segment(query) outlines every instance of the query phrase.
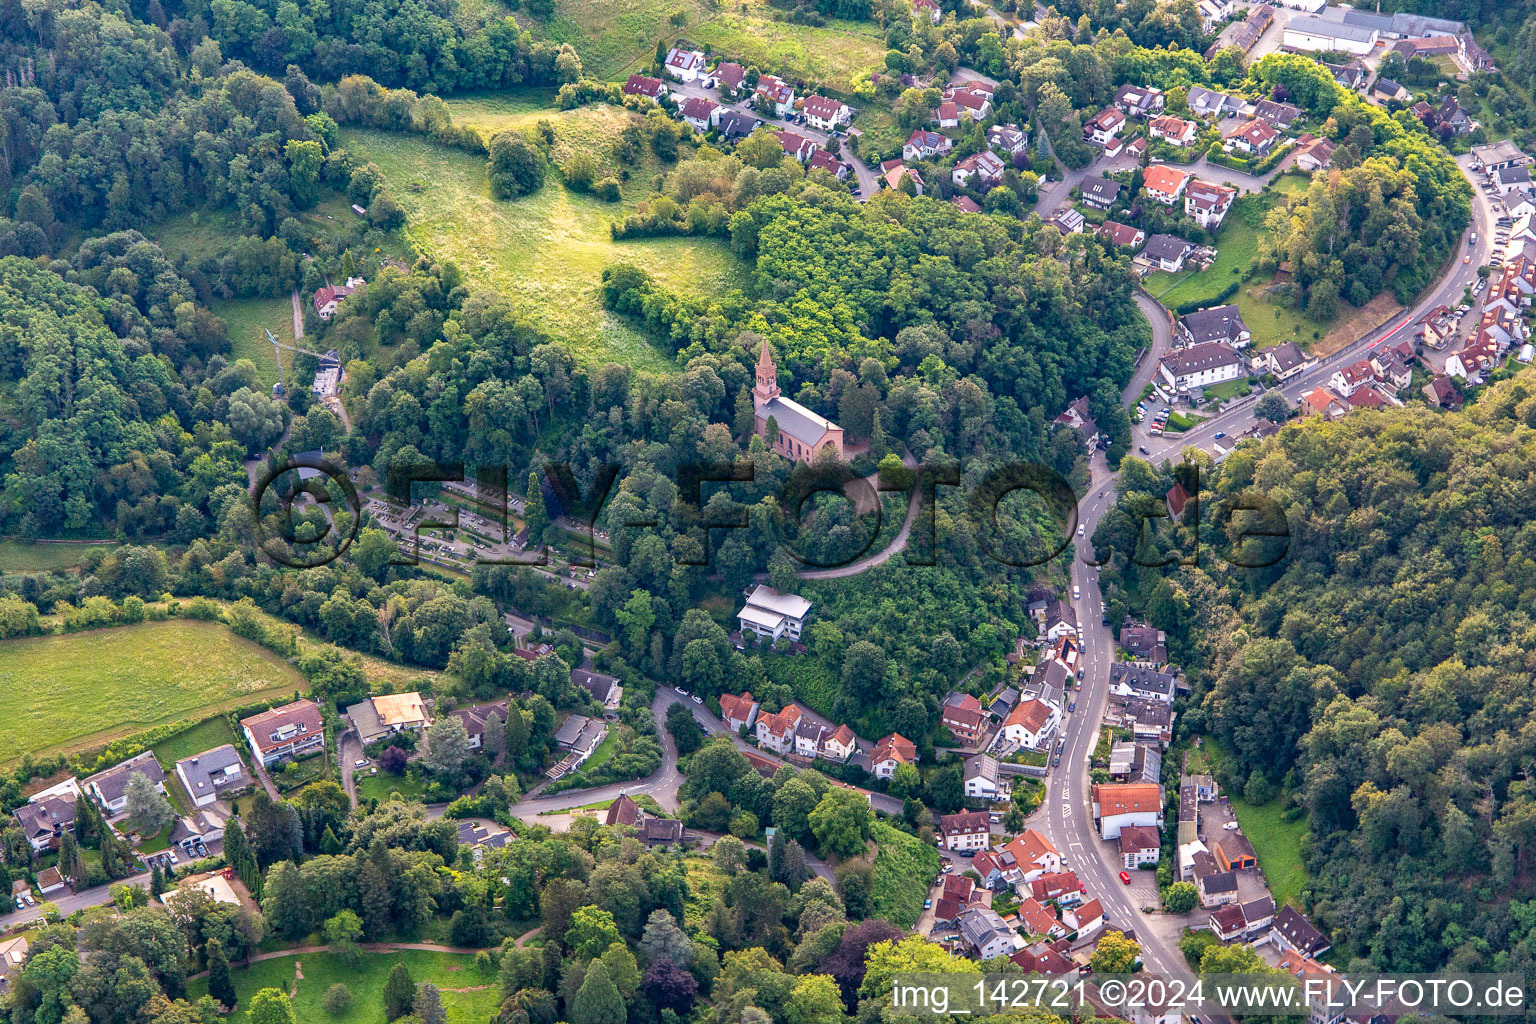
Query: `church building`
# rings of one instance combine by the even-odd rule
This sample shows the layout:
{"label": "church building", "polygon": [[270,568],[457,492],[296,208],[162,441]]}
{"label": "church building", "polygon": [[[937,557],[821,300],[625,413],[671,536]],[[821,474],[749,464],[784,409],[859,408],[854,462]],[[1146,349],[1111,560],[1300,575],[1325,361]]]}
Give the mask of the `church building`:
{"label": "church building", "polygon": [[765,339],[756,368],[756,381],[752,391],[756,433],[766,438],[768,421],[771,417],[777,425],[779,438],[772,446],[774,451],[794,461],[811,461],[823,447],[830,447],[839,459],[843,457],[843,431],[841,427],[794,401],[782,396],[776,380],[776,368]]}

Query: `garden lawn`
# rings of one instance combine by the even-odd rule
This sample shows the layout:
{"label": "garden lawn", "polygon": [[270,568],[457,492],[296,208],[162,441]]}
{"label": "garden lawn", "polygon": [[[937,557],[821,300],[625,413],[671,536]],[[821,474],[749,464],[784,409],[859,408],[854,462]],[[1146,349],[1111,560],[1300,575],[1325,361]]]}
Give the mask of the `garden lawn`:
{"label": "garden lawn", "polygon": [[414,136],[348,128],[343,134],[344,144],[360,158],[378,164],[408,217],[407,233],[424,251],[457,264],[475,288],[494,290],[514,304],[533,324],[564,340],[581,359],[598,364],[613,361],[656,372],[670,371],[675,365],[626,320],[603,309],[597,294],[603,268],[623,261],[642,267],[667,286],[705,295],[742,285],[745,269],[720,240],[672,238],[614,242],[609,225],[625,208],[566,190],[553,173],[539,193],[506,203],[490,196],[485,160]]}
{"label": "garden lawn", "polygon": [[[356,968],[336,953],[311,953],[280,957],[252,964],[248,969],[232,965],[231,975],[237,993],[239,1009],[227,1019],[233,1024],[243,1024],[249,1018],[245,1010],[254,994],[262,988],[277,988],[290,993],[296,1018],[302,1022],[334,1021],[338,1024],[385,1024],[382,995],[389,972],[398,964],[405,964],[416,984],[429,980],[440,988],[450,1024],[482,1024],[496,1015],[500,1001],[496,976],[482,974],[468,955],[415,950],[405,950],[388,953],[361,953]],[[320,1005],[328,988],[338,983],[347,985],[353,996],[349,1009],[334,1017]],[[206,978],[189,981],[189,993],[194,1000],[207,992]]]}
{"label": "garden lawn", "polygon": [[377,775],[354,775],[359,802],[377,798],[381,803],[388,801],[392,793],[398,792],[405,801],[418,801],[424,799],[427,783],[423,778],[406,775],[395,777],[382,772]]}
{"label": "garden lawn", "polygon": [[904,929],[913,928],[922,912],[932,881],[940,871],[940,856],[936,848],[883,822],[876,822],[873,835],[879,849],[875,861],[868,917],[886,919]]}
{"label": "garden lawn", "polygon": [[[295,345],[291,299],[284,296],[273,298],[256,298],[216,300],[210,306],[211,311],[225,321],[231,360],[249,359],[256,365],[260,381],[268,391],[278,378],[276,351],[266,336],[266,330],[271,330],[281,343]],[[294,353],[285,351],[282,356],[285,373],[290,371]]]}
{"label": "garden lawn", "polygon": [[6,693],[8,713],[0,718],[0,764],[17,760],[26,753],[58,748],[68,751],[87,749],[148,728],[186,718],[202,718],[219,711],[306,688],[303,678],[279,656],[234,634],[221,624],[184,620],[168,620],[61,635],[20,639],[0,643],[0,689]]}
{"label": "garden lawn", "polygon": [[156,744],[152,749],[161,765],[170,773],[177,761],[226,744],[232,745],[244,756],[245,752],[244,741],[237,736],[228,715],[220,714]]}
{"label": "garden lawn", "polygon": [[[18,572],[65,570],[77,566],[90,545],[37,543],[22,541],[0,541],[0,572]],[[101,542],[103,546],[115,546],[116,540],[106,539]]]}

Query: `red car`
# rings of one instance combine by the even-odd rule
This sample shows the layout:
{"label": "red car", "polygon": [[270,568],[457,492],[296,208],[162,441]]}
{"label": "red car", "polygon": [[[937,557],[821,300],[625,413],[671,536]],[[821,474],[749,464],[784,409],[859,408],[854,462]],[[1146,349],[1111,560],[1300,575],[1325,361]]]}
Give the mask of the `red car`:
{"label": "red car", "polygon": [[1121,871],[1119,874],[1120,879],[1124,884],[1129,885],[1131,882],[1131,877],[1129,873],[1125,871]]}

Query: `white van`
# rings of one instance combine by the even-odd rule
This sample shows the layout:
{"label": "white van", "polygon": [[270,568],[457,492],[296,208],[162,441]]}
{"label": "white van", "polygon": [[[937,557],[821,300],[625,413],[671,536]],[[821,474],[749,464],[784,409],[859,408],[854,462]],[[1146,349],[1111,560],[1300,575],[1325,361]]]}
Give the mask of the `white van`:
{"label": "white van", "polygon": [[1080,599],[1080,587],[1074,583],[1073,588],[1073,600],[1076,601]]}

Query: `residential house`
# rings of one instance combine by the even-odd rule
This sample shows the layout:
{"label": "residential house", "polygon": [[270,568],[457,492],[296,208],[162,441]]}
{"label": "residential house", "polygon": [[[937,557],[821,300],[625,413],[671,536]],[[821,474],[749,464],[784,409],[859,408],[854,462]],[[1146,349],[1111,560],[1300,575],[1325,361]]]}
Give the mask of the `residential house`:
{"label": "residential house", "polygon": [[808,124],[822,131],[830,132],[848,124],[852,120],[853,112],[845,103],[817,94],[813,94],[804,98],[801,109]]}
{"label": "residential house", "polygon": [[1313,172],[1330,166],[1332,156],[1336,149],[1336,144],[1327,138],[1315,137],[1308,134],[1300,137],[1295,151],[1294,160],[1296,167],[1304,171]]}
{"label": "residential house", "polygon": [[1438,408],[1447,409],[1459,408],[1464,400],[1448,375],[1437,375],[1428,382],[1422,390],[1430,404]]}
{"label": "residential house", "polygon": [[954,89],[949,96],[949,102],[953,103],[961,116],[967,116],[972,121],[981,121],[991,112],[990,98],[984,93],[967,89]]}
{"label": "residential house", "polygon": [[998,734],[997,744],[1001,747],[1010,744],[1017,748],[1044,749],[1060,722],[1060,710],[1043,700],[1025,699],[1013,708],[1003,722]]}
{"label": "residential house", "polygon": [[927,17],[934,26],[941,23],[943,16],[943,12],[937,0],[913,0],[913,7],[914,17]]}
{"label": "residential house", "polygon": [[1369,70],[1360,60],[1353,60],[1346,64],[1336,64],[1321,62],[1339,84],[1353,91],[1358,91],[1363,89],[1369,76]]}
{"label": "residential house", "polygon": [[44,869],[37,874],[37,887],[40,894],[46,898],[52,898],[64,892],[67,888],[66,881],[57,866],[53,866]]}
{"label": "residential house", "polygon": [[[773,642],[787,636],[792,641],[798,641],[813,603],[797,595],[780,593],[764,584],[758,584],[748,596],[742,610],[736,614],[743,635],[750,633]],[[780,421],[780,430],[785,429],[784,421]]]}
{"label": "residential house", "polygon": [[[1171,704],[1176,694],[1177,677],[1173,674],[1126,662],[1115,662],[1110,665],[1110,692],[1115,695],[1145,700],[1157,700]],[[1169,512],[1173,512],[1172,504]]]}
{"label": "residential house", "polygon": [[1266,122],[1279,131],[1287,131],[1304,118],[1304,112],[1297,106],[1289,103],[1265,100],[1258,103],[1255,108],[1255,117]]}
{"label": "residential house", "polygon": [[1260,157],[1268,155],[1280,137],[1279,133],[1269,122],[1256,118],[1241,125],[1227,136],[1226,148],[1242,153],[1246,157]]}
{"label": "residential house", "polygon": [[1193,85],[1188,89],[1187,105],[1191,113],[1201,117],[1222,118],[1235,116],[1242,109],[1243,103],[1242,99],[1199,86]]}
{"label": "residential house", "polygon": [[754,94],[754,98],[761,108],[770,111],[774,117],[782,118],[792,109],[794,100],[793,88],[775,76],[765,74],[760,76]]}
{"label": "residential house", "polygon": [[1247,926],[1241,908],[1233,903],[1226,903],[1216,907],[1208,913],[1208,928],[1225,944],[1244,938],[1247,932]]}
{"label": "residential house", "polygon": [[1015,949],[1014,932],[1006,926],[996,912],[986,907],[974,907],[966,910],[956,919],[962,939],[977,958],[983,960],[1012,953]]}
{"label": "residential house", "polygon": [[1127,616],[1123,623],[1119,633],[1119,645],[1136,659],[1157,664],[1167,662],[1166,637],[1164,632],[1144,623],[1136,623]]}
{"label": "residential house", "polygon": [[1127,84],[1119,87],[1113,100],[1114,106],[1130,117],[1146,120],[1165,109],[1165,96],[1160,89]]}
{"label": "residential house", "polygon": [[836,729],[824,734],[819,755],[823,759],[839,763],[846,763],[856,749],[856,736],[846,724],[841,724]]}
{"label": "residential house", "polygon": [[1412,99],[1411,93],[1399,83],[1389,79],[1378,77],[1371,87],[1370,92],[1371,97],[1381,102],[1396,102],[1405,103]]}
{"label": "residential house", "polygon": [[939,816],[939,831],[946,850],[982,850],[990,847],[991,837],[989,814],[985,811],[969,811]]}
{"label": "residential house", "polygon": [[66,790],[35,795],[27,803],[17,807],[13,813],[33,851],[40,854],[57,848],[64,832],[73,828],[75,820],[77,800],[81,794],[78,787]]}
{"label": "residential house", "polygon": [[1095,209],[1106,210],[1115,203],[1123,187],[1120,182],[1105,177],[1085,178],[1080,186],[1080,192],[1083,203]]}
{"label": "residential house", "polygon": [[1267,942],[1267,934],[1271,929],[1275,914],[1276,906],[1273,899],[1268,894],[1241,904],[1240,909],[1243,914],[1246,934],[1251,939],[1261,937]]}
{"label": "residential house", "polygon": [[1273,935],[1278,947],[1285,951],[1294,951],[1304,956],[1313,958],[1323,955],[1332,945],[1323,934],[1303,915],[1292,906],[1281,907],[1273,920]]}
{"label": "residential house", "polygon": [[985,730],[987,717],[978,699],[972,695],[952,692],[946,696],[941,712],[941,722],[959,741],[968,746],[973,745],[978,741]]}
{"label": "residential house", "polygon": [[1092,793],[1093,814],[1099,825],[1101,839],[1117,839],[1122,828],[1127,825],[1138,825],[1158,828],[1163,824],[1163,800],[1161,786],[1153,784],[1122,784],[1107,783],[1094,785]]}
{"label": "residential house", "polygon": [[1434,111],[1435,126],[1448,125],[1456,135],[1465,135],[1471,133],[1479,124],[1462,108],[1454,95],[1448,95]]}
{"label": "residential house", "polygon": [[324,744],[323,720],[318,705],[306,698],[240,720],[241,730],[256,762],[265,767],[283,761],[303,756],[321,749]]}
{"label": "residential house", "polygon": [[1193,496],[1186,491],[1181,482],[1176,481],[1172,487],[1167,491],[1165,497],[1170,516],[1176,519],[1182,519],[1186,506]]}
{"label": "residential house", "polygon": [[958,186],[965,186],[971,183],[974,177],[976,188],[989,189],[1000,183],[1006,167],[1001,159],[990,151],[984,150],[966,157],[957,163],[951,174],[953,183]]}
{"label": "residential house", "polygon": [[1078,622],[1075,611],[1069,603],[1053,597],[1046,606],[1041,616],[1041,639],[1050,642],[1062,638],[1071,638],[1076,636],[1078,631]]}
{"label": "residential house", "polygon": [[983,212],[983,207],[967,195],[960,194],[955,196],[950,199],[950,203],[959,210],[964,213],[979,213]]}
{"label": "residential house", "polygon": [[995,125],[988,129],[986,135],[988,146],[995,152],[1010,159],[1026,151],[1028,144],[1028,135],[1026,131],[1015,124],[1008,123]]}
{"label": "residential house", "polygon": [[912,195],[923,195],[923,177],[912,167],[908,167],[899,160],[887,160],[880,165],[880,178],[885,181],[885,187],[894,190],[902,190],[902,180],[911,181],[912,187]]}
{"label": "residential house", "polygon": [[[1238,885],[1235,873],[1231,871],[1212,870],[1203,874],[1196,868],[1196,883],[1201,907],[1210,908],[1232,903],[1238,900]],[[1206,859],[1211,856],[1205,853]]]}
{"label": "residential house", "polygon": [[1411,384],[1413,359],[1411,355],[1406,356],[1394,347],[1372,351],[1370,359],[1379,382],[1390,385],[1393,390],[1400,391]]}
{"label": "residential house", "polygon": [[871,772],[877,778],[889,779],[900,764],[915,764],[917,760],[916,745],[912,742],[899,734],[893,733],[877,742],[871,755]]}
{"label": "residential house", "polygon": [[1057,228],[1062,235],[1066,235],[1083,232],[1086,219],[1081,212],[1070,206],[1063,206],[1053,211],[1044,219],[1045,223]]}
{"label": "residential house", "polygon": [[1245,348],[1251,342],[1251,332],[1244,321],[1237,306],[1229,304],[1194,311],[1180,318],[1179,325],[1183,336],[1188,344],[1195,345],[1215,342],[1225,344],[1237,349]]}
{"label": "residential house", "polygon": [[554,733],[557,746],[569,752],[578,765],[592,754],[608,733],[608,725],[605,721],[578,714],[571,714]]}
{"label": "residential house", "polygon": [[1165,702],[1134,699],[1117,700],[1117,715],[1122,724],[1131,728],[1134,742],[1154,742],[1164,746],[1171,741],[1172,722],[1175,716],[1171,705]]}
{"label": "residential house", "polygon": [[1098,233],[1111,247],[1129,247],[1134,251],[1146,240],[1145,232],[1140,229],[1114,221],[1106,221],[1098,228]]}
{"label": "residential house", "polygon": [[329,321],[334,315],[342,300],[355,292],[364,282],[362,278],[354,277],[348,279],[344,285],[327,285],[317,290],[313,297],[313,304],[317,314],[322,321]]}
{"label": "residential house", "polygon": [[681,82],[690,83],[704,76],[706,68],[706,59],[702,52],[682,49],[674,46],[669,52],[664,62],[663,70],[665,74]]}
{"label": "residential house", "polygon": [[[1218,343],[1207,343],[1175,351],[1162,359],[1159,369],[1162,379],[1175,390],[1184,391],[1197,387],[1205,387],[1240,377],[1242,370],[1242,359],[1231,347]],[[1148,249],[1153,243],[1149,240]]]}
{"label": "residential house", "polygon": [[683,840],[684,829],[681,821],[648,814],[642,818],[637,837],[648,847],[677,844]]}
{"label": "residential house", "polygon": [[622,698],[623,688],[616,677],[579,667],[570,671],[570,678],[573,683],[588,694],[592,699],[609,711],[616,710]]}
{"label": "residential house", "polygon": [[1126,869],[1133,870],[1144,864],[1155,864],[1159,862],[1161,842],[1157,829],[1145,826],[1130,825],[1122,827],[1118,839],[1121,862]]}
{"label": "residential house", "polygon": [[11,990],[13,979],[19,975],[25,963],[30,946],[28,938],[22,933],[8,938],[0,939],[0,997],[6,997]]}
{"label": "residential house", "polygon": [[932,159],[948,155],[954,143],[948,137],[936,132],[924,129],[916,129],[903,145],[903,160]]}
{"label": "residential house", "polygon": [[1237,189],[1196,180],[1188,184],[1185,194],[1185,212],[1201,226],[1212,232],[1219,228],[1237,196]]}
{"label": "residential house", "polygon": [[746,691],[739,695],[724,694],[719,697],[721,716],[727,726],[734,732],[740,732],[745,729],[750,729],[756,720],[759,704],[754,700],[750,691]]}
{"label": "residential house", "polygon": [[1041,903],[1054,901],[1063,906],[1080,901],[1084,888],[1074,871],[1062,871],[1060,872],[1044,874],[1028,883],[1030,896]]}
{"label": "residential house", "polygon": [[1160,745],[1153,743],[1142,743],[1120,740],[1112,745],[1109,771],[1112,778],[1119,782],[1140,783],[1160,783],[1162,761]]}
{"label": "residential house", "polygon": [[[1085,448],[1091,451],[1099,441],[1099,434],[1087,396],[1080,396],[1067,404],[1066,408],[1052,422],[1067,427],[1077,433]],[[1070,208],[1055,211],[1047,220],[1065,234],[1081,232],[1084,220],[1080,212]]]}
{"label": "residential house", "polygon": [[[1273,21],[1274,9],[1266,4],[1256,4],[1249,10],[1247,18],[1238,28],[1227,45],[1235,46],[1245,52],[1250,51]],[[1203,55],[1205,60],[1211,61],[1223,46],[1219,41],[1208,48]]]}
{"label": "residential house", "polygon": [[734,142],[750,136],[763,122],[747,113],[727,108],[720,113],[717,123],[717,129],[722,140]]}
{"label": "residential house", "polygon": [[1150,199],[1171,206],[1181,197],[1187,185],[1193,178],[1193,174],[1162,164],[1154,164],[1145,170],[1142,184]]}
{"label": "residential house", "polygon": [[722,108],[712,100],[700,97],[688,97],[682,103],[679,109],[679,116],[696,132],[707,132],[717,124]]}
{"label": "residential house", "polygon": [[1233,16],[1234,6],[1231,0],[1199,0],[1197,11],[1201,18],[1203,32],[1207,35],[1215,34],[1217,26]]}
{"label": "residential house", "polygon": [[796,705],[790,704],[777,713],[760,711],[757,717],[755,729],[758,741],[761,746],[782,755],[794,752],[795,746],[796,730],[803,714]]}
{"label": "residential house", "polygon": [[1320,386],[1303,393],[1300,399],[1299,407],[1303,416],[1322,415],[1329,419],[1336,419],[1350,411],[1347,403],[1325,386]]}
{"label": "residential house", "polygon": [[773,133],[780,143],[784,153],[801,163],[806,163],[814,152],[820,148],[819,144],[808,137],[789,130],[777,130]]}
{"label": "residential house", "polygon": [[655,100],[667,94],[667,86],[661,79],[637,74],[631,74],[622,89],[624,95],[639,95]]}
{"label": "residential house", "polygon": [[998,761],[988,754],[982,753],[966,759],[964,763],[963,785],[966,797],[990,802],[1007,798],[1011,788],[1006,777],[1000,776]]}
{"label": "residential house", "polygon": [[714,76],[717,80],[719,92],[725,99],[736,99],[741,94],[742,86],[746,76],[746,69],[743,65],[733,62],[723,62],[715,69]]}
{"label": "residential house", "polygon": [[207,807],[228,794],[238,792],[251,785],[251,780],[237,751],[232,745],[226,744],[177,761],[175,765],[175,773],[196,808]]}
{"label": "residential house", "polygon": [[[461,721],[468,737],[470,750],[487,749],[487,737],[504,732],[510,709],[510,703],[506,698],[499,701],[487,702],[454,709],[448,713]],[[571,674],[573,682],[579,670],[574,670]]]}
{"label": "residential house", "polygon": [[1198,135],[1198,126],[1195,122],[1168,115],[1153,118],[1149,126],[1149,134],[1152,138],[1161,139],[1181,148],[1193,145]]}
{"label": "residential house", "polygon": [[1139,254],[1135,257],[1135,261],[1151,268],[1171,273],[1175,273],[1183,269],[1185,261],[1195,250],[1195,244],[1181,237],[1165,234],[1157,234],[1150,237]]}
{"label": "residential house", "polygon": [[128,783],[134,774],[143,774],[158,792],[164,795],[166,774],[151,751],[146,750],[119,764],[83,779],[83,788],[106,812],[109,816],[119,814],[126,809]]}
{"label": "residential house", "polygon": [[[1066,935],[1067,929],[1049,909],[1031,897],[1026,897],[1019,903],[1017,911],[1020,933],[1029,936],[1056,938]],[[978,862],[982,855],[978,855]]]}
{"label": "residential house", "polygon": [[1532,178],[1530,168],[1524,164],[1500,169],[1494,172],[1494,181],[1501,195],[1507,196],[1515,192],[1532,192]]}
{"label": "residential house", "polygon": [[1269,372],[1281,381],[1288,380],[1317,364],[1317,359],[1304,352],[1295,341],[1286,341],[1265,351],[1262,361]]}
{"label": "residential house", "polygon": [[408,732],[421,733],[431,722],[420,693],[413,692],[377,695],[349,707],[344,711],[364,746],[394,734]]}
{"label": "residential house", "polygon": [[1017,951],[1010,955],[1010,960],[1021,968],[1024,973],[1048,976],[1070,981],[1078,976],[1080,966],[1065,955],[1057,946],[1064,946],[1064,940],[1058,940],[1055,946],[1043,942],[1037,942]]}
{"label": "residential house", "polygon": [[1027,828],[998,851],[1010,862],[1007,881],[1016,886],[1026,884],[1046,875],[1055,875],[1061,871],[1062,859],[1060,852],[1043,834],[1033,828]]}
{"label": "residential house", "polygon": [[845,181],[853,173],[850,165],[838,160],[825,150],[821,149],[814,149],[811,153],[807,163],[807,171],[814,169],[820,169],[826,171],[839,181]]}
{"label": "residential house", "polygon": [[1376,372],[1369,360],[1360,359],[1335,371],[1330,378],[1329,386],[1335,393],[1344,398],[1350,397],[1357,389],[1368,385],[1374,381]]}
{"label": "residential house", "polygon": [[1124,112],[1113,107],[1106,107],[1087,121],[1083,127],[1085,140],[1101,146],[1107,146],[1125,126],[1127,118]]}
{"label": "residential house", "polygon": [[1103,928],[1105,921],[1105,915],[1100,901],[1096,898],[1066,909],[1062,912],[1062,923],[1070,930],[1076,932],[1078,941],[1091,937]]}
{"label": "residential house", "polygon": [[191,859],[218,855],[221,851],[229,816],[213,808],[206,808],[178,818],[171,827],[169,838],[170,844],[179,848]]}
{"label": "residential house", "polygon": [[823,738],[830,732],[825,727],[803,716],[795,729],[793,754],[799,757],[810,759],[816,758],[821,749]]}

